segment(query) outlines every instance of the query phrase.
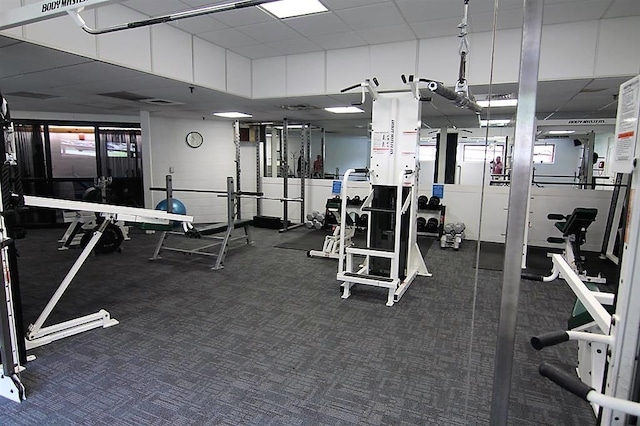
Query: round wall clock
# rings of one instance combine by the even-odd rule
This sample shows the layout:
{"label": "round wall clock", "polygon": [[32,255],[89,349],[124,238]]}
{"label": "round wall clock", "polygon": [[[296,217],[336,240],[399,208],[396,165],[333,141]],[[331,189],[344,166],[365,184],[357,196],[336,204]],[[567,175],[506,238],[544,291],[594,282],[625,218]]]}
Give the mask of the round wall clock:
{"label": "round wall clock", "polygon": [[203,143],[203,138],[202,134],[198,132],[193,131],[188,133],[186,137],[186,141],[189,146],[193,148],[197,148],[201,146]]}

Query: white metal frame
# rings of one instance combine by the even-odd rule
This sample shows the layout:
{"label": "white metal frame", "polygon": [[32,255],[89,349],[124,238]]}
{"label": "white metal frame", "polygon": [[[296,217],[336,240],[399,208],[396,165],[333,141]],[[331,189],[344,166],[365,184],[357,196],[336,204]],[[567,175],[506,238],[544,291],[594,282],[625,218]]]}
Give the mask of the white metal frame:
{"label": "white metal frame", "polygon": [[36,321],[29,327],[25,341],[26,348],[30,349],[47,344],[66,337],[101,327],[105,328],[118,324],[117,320],[113,319],[107,311],[102,309],[95,313],[84,316],[50,326],[44,326],[44,324],[60,299],[73,280],[101,237],[107,226],[117,220],[124,220],[132,222],[166,224],[173,220],[190,223],[194,220],[191,216],[168,213],[164,211],[110,205],[30,196],[25,196],[25,205],[40,207],[81,211],[100,212],[105,219],[95,232],[87,245],[82,251]]}

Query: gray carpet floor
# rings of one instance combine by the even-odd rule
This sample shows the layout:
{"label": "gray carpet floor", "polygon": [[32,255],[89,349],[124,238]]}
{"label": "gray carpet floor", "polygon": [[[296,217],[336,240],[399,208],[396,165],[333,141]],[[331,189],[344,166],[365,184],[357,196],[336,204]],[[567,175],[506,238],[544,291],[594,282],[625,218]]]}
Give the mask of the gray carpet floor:
{"label": "gray carpet floor", "polygon": [[[90,257],[54,311],[48,324],[105,309],[121,324],[70,337],[32,351],[37,357],[21,375],[28,393],[22,405],[0,399],[0,425],[186,425],[190,424],[241,425],[488,425],[502,274],[497,271],[479,270],[475,324],[471,324],[474,289],[474,243],[463,244],[461,251],[430,249],[425,259],[433,277],[419,277],[395,306],[385,307],[385,290],[355,286],[350,299],[341,301],[334,260],[308,258],[303,251],[273,248],[308,231],[300,228],[282,235],[273,230],[253,229],[254,244],[229,251],[223,271],[210,271],[211,260],[168,252],[162,260],[149,262],[158,236],[134,234],[121,253]],[[566,284],[522,281],[509,418],[511,425],[595,425],[590,406],[537,375],[537,366],[544,360],[572,371],[577,356],[573,342],[536,352],[528,342],[533,334],[564,328],[575,299]],[[25,322],[33,322],[77,256],[80,250],[56,251],[56,242],[63,230],[30,230],[27,239],[18,241]]]}

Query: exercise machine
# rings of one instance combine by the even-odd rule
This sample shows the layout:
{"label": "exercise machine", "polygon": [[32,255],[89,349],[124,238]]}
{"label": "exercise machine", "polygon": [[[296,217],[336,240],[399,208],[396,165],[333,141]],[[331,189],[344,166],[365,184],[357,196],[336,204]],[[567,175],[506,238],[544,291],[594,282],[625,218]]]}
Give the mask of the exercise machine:
{"label": "exercise machine", "polygon": [[[156,260],[161,259],[161,251],[170,251],[215,258],[213,270],[223,269],[226,255],[233,241],[241,240],[248,244],[252,243],[250,232],[250,220],[236,219],[236,213],[235,204],[239,199],[241,195],[254,196],[262,195],[261,193],[249,192],[238,192],[234,190],[234,182],[232,177],[227,177],[227,186],[226,191],[199,189],[173,189],[172,175],[166,175],[166,188],[151,187],[151,190],[160,190],[166,192],[167,207],[171,209],[174,192],[192,192],[217,194],[227,199],[227,221],[223,223],[216,223],[207,225],[197,226],[186,223],[181,231],[174,231],[172,225],[155,228],[161,231],[160,237],[150,260]],[[188,238],[196,242],[198,246],[192,247],[187,245],[171,246],[166,243],[170,235],[182,238]],[[242,229],[245,233],[241,236],[232,236],[234,229]]]}
{"label": "exercise machine", "polygon": [[[564,244],[563,257],[573,270],[580,278],[583,282],[606,284],[606,279],[600,276],[589,276],[585,268],[584,259],[580,248],[586,241],[586,235],[588,227],[595,221],[598,211],[596,208],[575,208],[573,212],[569,215],[555,214],[550,214],[546,217],[551,220],[560,220],[553,225],[562,233],[562,237],[550,237],[546,240],[551,243]],[[559,272],[555,267],[550,276],[543,276],[527,273],[521,273],[523,278],[536,281],[551,282],[558,278]]]}
{"label": "exercise machine", "polygon": [[[411,91],[382,93],[377,90],[378,82],[375,78],[347,88],[342,92],[361,87],[363,101],[367,91],[373,100],[371,153],[370,168],[348,169],[342,178],[341,199],[341,212],[347,212],[347,194],[350,176],[357,173],[369,175],[371,188],[360,210],[368,213],[367,246],[363,248],[348,247],[345,233],[340,233],[339,264],[337,278],[341,283],[343,300],[350,297],[352,287],[357,284],[384,288],[388,289],[387,307],[399,301],[417,276],[430,276],[417,243],[416,221],[417,217],[418,156],[419,130],[416,126],[420,121],[420,97],[417,83],[411,76],[409,84]],[[340,228],[347,229],[347,214],[341,214]],[[364,262],[355,261],[355,256],[364,256]]]}
{"label": "exercise machine", "polygon": [[[601,293],[590,287],[590,283],[584,282],[564,257],[558,254],[553,254],[554,271],[569,285],[588,314],[587,320],[576,325],[576,329],[556,331],[533,337],[531,343],[537,350],[570,340],[578,340],[585,343],[579,344],[577,377],[558,368],[544,363],[538,368],[541,374],[590,403],[600,425],[630,425],[631,416],[640,416],[638,388],[640,384],[639,358],[640,328],[640,311],[638,307],[640,300],[640,265],[638,255],[640,239],[640,214],[629,214],[624,233],[620,280],[616,294]],[[640,153],[640,141],[638,137],[640,112],[640,75],[620,85],[615,137],[614,171],[631,174],[631,193],[640,190],[640,180],[637,175],[637,160]],[[631,197],[628,208],[632,211],[640,211],[640,197]]]}

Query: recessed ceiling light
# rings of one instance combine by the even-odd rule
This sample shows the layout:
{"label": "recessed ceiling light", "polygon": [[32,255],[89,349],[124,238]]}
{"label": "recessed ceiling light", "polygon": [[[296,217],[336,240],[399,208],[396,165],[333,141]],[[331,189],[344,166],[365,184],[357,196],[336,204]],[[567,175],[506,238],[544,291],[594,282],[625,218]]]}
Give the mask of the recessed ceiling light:
{"label": "recessed ceiling light", "polygon": [[252,117],[252,115],[239,112],[218,112],[212,114],[215,116],[227,118],[247,118]]}
{"label": "recessed ceiling light", "polygon": [[486,126],[493,127],[503,127],[509,124],[511,120],[507,119],[496,119],[494,120],[480,120],[480,126],[483,127],[488,127]]}
{"label": "recessed ceiling light", "polygon": [[479,100],[475,102],[479,105],[484,108],[491,107],[509,107],[516,106],[519,100],[516,99],[495,99],[491,100]]}
{"label": "recessed ceiling light", "polygon": [[547,132],[549,133],[547,134],[554,135],[561,135],[572,134],[576,132],[573,130],[551,130]]}
{"label": "recessed ceiling light", "polygon": [[259,7],[278,18],[283,19],[298,16],[306,15],[328,11],[328,9],[321,3],[317,0],[281,0],[263,4]]}
{"label": "recessed ceiling light", "polygon": [[365,111],[355,106],[343,106],[341,107],[332,107],[324,108],[326,111],[338,114],[362,113]]}

